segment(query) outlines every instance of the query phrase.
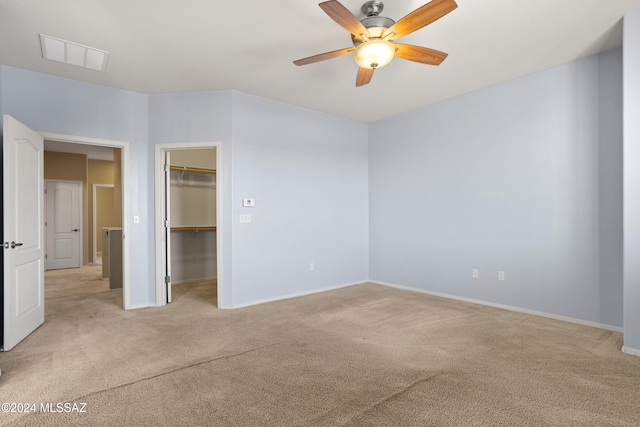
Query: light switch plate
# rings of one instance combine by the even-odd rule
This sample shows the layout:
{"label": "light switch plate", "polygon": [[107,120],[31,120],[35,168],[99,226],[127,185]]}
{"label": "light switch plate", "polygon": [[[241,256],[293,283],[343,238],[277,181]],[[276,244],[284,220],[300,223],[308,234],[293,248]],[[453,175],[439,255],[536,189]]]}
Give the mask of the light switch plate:
{"label": "light switch plate", "polygon": [[252,221],[251,215],[249,214],[242,214],[244,215],[240,215],[240,223],[251,223]]}
{"label": "light switch plate", "polygon": [[243,207],[254,207],[255,205],[255,200],[253,199],[243,199]]}

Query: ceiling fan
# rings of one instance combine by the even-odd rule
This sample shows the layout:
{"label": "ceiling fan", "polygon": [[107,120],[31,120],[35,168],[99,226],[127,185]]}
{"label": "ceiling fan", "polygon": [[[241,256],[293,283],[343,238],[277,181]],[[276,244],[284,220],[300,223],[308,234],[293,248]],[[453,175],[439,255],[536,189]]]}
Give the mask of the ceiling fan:
{"label": "ceiling fan", "polygon": [[385,66],[396,56],[400,58],[420,63],[432,65],[438,65],[449,55],[436,50],[418,46],[394,43],[394,40],[409,34],[432,23],[457,8],[455,0],[434,0],[420,7],[396,22],[389,18],[378,15],[383,9],[383,3],[379,1],[367,1],[360,10],[367,16],[360,20],[347,9],[337,0],[330,0],[319,4],[325,13],[350,33],[354,47],[350,47],[320,54],[294,61],[295,66],[305,65],[345,55],[353,52],[354,58],[359,67],[356,80],[356,86],[366,85],[370,82],[375,69]]}

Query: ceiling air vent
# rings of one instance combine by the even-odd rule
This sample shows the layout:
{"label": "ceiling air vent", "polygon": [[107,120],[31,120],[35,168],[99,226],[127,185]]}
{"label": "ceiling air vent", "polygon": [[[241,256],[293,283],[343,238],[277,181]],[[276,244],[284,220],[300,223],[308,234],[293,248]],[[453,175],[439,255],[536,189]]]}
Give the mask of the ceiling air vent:
{"label": "ceiling air vent", "polygon": [[109,52],[97,49],[72,42],[40,34],[43,58],[103,72],[106,67]]}

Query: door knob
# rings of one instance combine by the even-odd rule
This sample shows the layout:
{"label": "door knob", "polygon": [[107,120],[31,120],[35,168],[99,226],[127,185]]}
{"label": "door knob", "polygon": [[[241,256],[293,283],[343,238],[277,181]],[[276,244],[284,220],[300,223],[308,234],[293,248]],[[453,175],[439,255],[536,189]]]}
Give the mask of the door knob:
{"label": "door knob", "polygon": [[11,242],[11,247],[12,249],[16,247],[21,246],[24,244],[22,243],[17,243],[14,241]]}
{"label": "door knob", "polygon": [[76,228],[77,229],[72,229],[73,232],[77,232],[80,230]]}

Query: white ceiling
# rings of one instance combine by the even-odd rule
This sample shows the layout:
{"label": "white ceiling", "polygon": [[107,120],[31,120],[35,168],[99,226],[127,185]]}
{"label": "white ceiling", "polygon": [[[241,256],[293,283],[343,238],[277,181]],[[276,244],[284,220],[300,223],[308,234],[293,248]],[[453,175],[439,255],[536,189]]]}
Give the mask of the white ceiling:
{"label": "white ceiling", "polygon": [[[357,67],[350,55],[300,67],[293,65],[292,60],[351,46],[350,35],[318,7],[319,0],[181,0],[0,0],[0,60],[2,64],[148,94],[232,89],[367,123],[543,70],[621,45],[622,15],[640,8],[640,0],[457,0],[458,8],[438,21],[399,40],[403,43],[420,45],[448,52],[450,56],[437,68],[395,58],[387,67],[377,70],[370,84],[359,88],[354,87]],[[106,72],[102,73],[42,59],[39,33],[67,40],[110,52]],[[397,20],[423,4],[425,0],[387,0],[382,15]],[[360,19],[363,0],[341,0]]]}

